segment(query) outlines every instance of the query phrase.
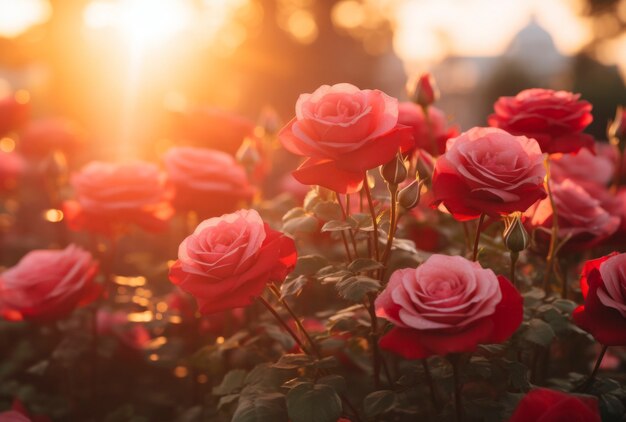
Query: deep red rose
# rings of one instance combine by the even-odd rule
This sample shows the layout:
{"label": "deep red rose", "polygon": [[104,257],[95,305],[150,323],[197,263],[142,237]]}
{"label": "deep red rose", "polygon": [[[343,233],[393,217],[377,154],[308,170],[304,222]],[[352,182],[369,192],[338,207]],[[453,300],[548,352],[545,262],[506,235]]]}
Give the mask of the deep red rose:
{"label": "deep red rose", "polygon": [[13,190],[16,186],[18,181],[23,174],[26,168],[26,164],[23,158],[16,152],[0,152],[0,191],[8,191]]}
{"label": "deep red rose", "polygon": [[139,162],[117,164],[115,163],[92,162],[72,177],[71,182],[75,190],[76,200],[64,202],[64,210],[69,227],[75,230],[86,230],[111,235],[129,225],[134,224],[148,231],[161,231],[167,227],[167,223],[173,212],[168,200],[168,193],[165,186],[165,177],[154,164]]}
{"label": "deep red rose", "polygon": [[45,156],[57,150],[61,151],[67,154],[71,154],[80,148],[84,141],[84,136],[81,129],[73,121],[62,118],[47,118],[36,120],[27,125],[23,132],[20,135],[20,150],[24,155],[34,157],[40,157]]}
{"label": "deep red rose", "polygon": [[[559,183],[552,181],[551,186],[553,199],[557,209],[559,238],[563,239],[570,237],[563,250],[582,250],[596,245],[608,238],[619,228],[620,218],[616,215],[603,207],[603,202],[600,196],[602,190],[606,191],[605,187],[595,186],[593,195],[571,179],[566,179]],[[526,222],[529,229],[543,228],[549,231],[552,227],[553,215],[550,200],[547,198],[535,204],[525,212]],[[547,242],[547,236],[540,231],[537,240]],[[606,192],[607,200],[610,195]]]}
{"label": "deep red rose", "polygon": [[305,185],[319,185],[340,193],[354,193],[361,189],[365,172],[388,162],[400,151],[404,152],[413,147],[411,128],[398,124],[398,101],[377,90],[360,90],[351,84],[343,83],[331,86],[324,85],[311,94],[301,94],[296,104],[296,116],[279,132],[279,137],[284,147],[290,152],[308,158],[293,174],[296,179]]}
{"label": "deep red rose", "polygon": [[191,210],[198,211],[202,218],[206,218],[220,215],[237,210],[251,200],[254,194],[254,188],[249,184],[245,169],[236,162],[232,156],[224,152],[202,148],[186,147],[175,147],[166,152],[163,159],[169,182],[174,186],[175,193],[173,203],[176,208],[184,211]]}
{"label": "deep red rose", "polygon": [[0,137],[4,136],[13,131],[19,130],[28,121],[30,114],[30,103],[27,97],[22,95],[18,92],[16,94],[0,98]]}
{"label": "deep red rose", "polygon": [[513,414],[508,422],[528,422],[532,421],[541,422],[601,422],[597,401],[595,398],[588,396],[576,396],[553,390],[542,388],[537,388],[526,394],[519,403]]}
{"label": "deep red rose", "polygon": [[615,253],[600,258],[587,261],[584,265],[580,281],[581,290],[584,298],[584,304],[574,311],[573,317],[576,324],[593,335],[599,343],[608,346],[626,345],[626,254],[619,254]]}
{"label": "deep red rose", "polygon": [[477,218],[483,213],[492,216],[506,215],[516,211],[524,211],[538,200],[547,197],[543,184],[545,173],[542,154],[536,141],[522,136],[513,136],[502,130],[494,128],[480,128],[476,127],[448,141],[446,153],[436,160],[432,183],[434,206],[441,204],[458,220],[463,221]]}
{"label": "deep red rose", "polygon": [[247,306],[259,295],[270,281],[282,282],[295,265],[297,257],[293,240],[268,227],[255,210],[241,210],[234,213],[206,220],[199,224],[193,234],[186,238],[179,246],[178,259],[170,270],[169,276],[171,281],[195,297],[198,302],[199,313],[207,314]]}
{"label": "deep red rose", "polygon": [[100,286],[93,281],[98,271],[98,266],[89,253],[73,245],[61,250],[38,250],[32,251],[25,255],[17,265],[7,270],[0,275],[0,315],[9,320],[23,320],[46,321],[62,318],[79,306],[85,305],[96,299],[101,291]]}
{"label": "deep red rose", "polygon": [[521,324],[523,316],[523,300],[519,293],[505,277],[497,276],[489,269],[484,269],[477,263],[458,256],[433,255],[416,269],[410,268],[397,270],[392,275],[385,289],[376,300],[376,314],[392,322],[396,326],[381,338],[380,346],[409,359],[422,359],[430,356],[474,351],[479,344],[505,342]]}
{"label": "deep red rose", "polygon": [[495,113],[489,116],[488,120],[489,126],[501,128],[515,135],[524,135],[537,140],[543,152],[548,153],[570,153],[579,151],[582,147],[586,147],[593,151],[594,143],[593,137],[582,132],[593,120],[591,113],[592,105],[588,102],[579,100],[580,95],[564,91],[557,91],[539,88],[523,90],[514,97],[500,97],[494,105]]}
{"label": "deep red rose", "polygon": [[410,126],[413,130],[413,136],[416,148],[425,150],[430,154],[437,156],[443,154],[446,149],[446,143],[449,138],[456,137],[459,133],[457,126],[449,127],[443,112],[437,108],[432,106],[428,108],[429,123],[427,122],[422,108],[415,104],[410,102],[401,102],[399,105],[399,114],[398,123],[403,125]]}

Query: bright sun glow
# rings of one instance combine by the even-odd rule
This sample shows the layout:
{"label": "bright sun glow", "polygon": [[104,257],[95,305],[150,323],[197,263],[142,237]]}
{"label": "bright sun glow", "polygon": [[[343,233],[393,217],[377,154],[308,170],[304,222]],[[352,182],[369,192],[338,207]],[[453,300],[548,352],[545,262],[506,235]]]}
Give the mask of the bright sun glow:
{"label": "bright sun glow", "polygon": [[45,0],[0,0],[0,37],[15,37],[20,35],[34,25],[44,23],[50,18],[52,11],[49,1]]}

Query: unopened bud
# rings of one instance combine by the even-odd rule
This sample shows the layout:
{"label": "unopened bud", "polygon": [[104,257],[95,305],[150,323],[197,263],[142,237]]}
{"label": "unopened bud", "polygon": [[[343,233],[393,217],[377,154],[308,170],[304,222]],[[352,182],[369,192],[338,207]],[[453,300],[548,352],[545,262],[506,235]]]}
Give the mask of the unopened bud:
{"label": "unopened bud", "polygon": [[282,123],[278,114],[275,109],[269,106],[265,106],[262,110],[258,120],[258,126],[263,129],[264,134],[269,135],[273,135],[277,133],[281,127]]}
{"label": "unopened bud", "polygon": [[622,106],[618,106],[616,111],[616,115],[614,119],[610,122],[607,132],[608,132],[608,137],[611,143],[619,147],[620,151],[624,151],[626,147],[626,110],[624,110]]}
{"label": "unopened bud", "polygon": [[521,221],[520,215],[516,215],[505,220],[506,226],[503,235],[504,243],[508,250],[512,252],[519,252],[525,250],[529,244],[529,236]]}
{"label": "unopened bud", "polygon": [[250,138],[245,138],[242,144],[239,148],[236,153],[236,157],[237,161],[241,163],[245,168],[249,170],[254,168],[258,164],[261,159],[261,157],[254,140]]}
{"label": "unopened bud", "polygon": [[439,97],[439,91],[434,79],[430,73],[423,73],[417,80],[412,96],[412,101],[422,107],[427,107],[436,102]]}
{"label": "unopened bud", "polygon": [[407,186],[400,190],[398,197],[398,201],[401,206],[405,209],[409,210],[417,206],[419,202],[421,194],[421,189],[424,181],[416,179]]}
{"label": "unopened bud", "polygon": [[400,154],[397,154],[394,159],[389,162],[381,167],[380,170],[381,175],[386,182],[390,184],[397,185],[404,181],[407,176],[407,171],[405,163]]}

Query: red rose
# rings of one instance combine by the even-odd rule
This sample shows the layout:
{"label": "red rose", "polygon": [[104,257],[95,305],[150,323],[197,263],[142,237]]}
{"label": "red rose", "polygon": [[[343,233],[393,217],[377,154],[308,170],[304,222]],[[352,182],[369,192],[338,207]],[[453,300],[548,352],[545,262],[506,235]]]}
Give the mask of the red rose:
{"label": "red rose", "polygon": [[20,129],[28,120],[30,113],[30,104],[28,99],[18,93],[17,94],[0,98],[0,137],[4,136],[13,131]]}
{"label": "red rose", "polygon": [[588,396],[576,396],[553,390],[542,388],[537,388],[526,394],[519,403],[513,414],[508,422],[528,422],[532,421],[543,422],[562,422],[566,421],[571,422],[601,422],[597,401],[596,399]]}
{"label": "red rose", "polygon": [[254,298],[259,296],[269,281],[282,281],[295,265],[297,257],[293,240],[268,227],[255,210],[241,210],[236,212],[203,221],[179,246],[178,259],[170,270],[169,279],[196,298],[200,312],[206,314],[218,312],[224,310],[248,306]]}
{"label": "red rose", "polygon": [[8,191],[14,189],[18,180],[24,172],[26,167],[26,163],[20,155],[15,152],[0,152],[0,191]]}
{"label": "red rose", "polygon": [[500,97],[494,105],[495,113],[489,116],[488,120],[489,126],[498,127],[516,135],[524,135],[537,140],[543,152],[550,153],[567,153],[576,152],[585,146],[593,151],[594,141],[592,136],[581,133],[593,120],[591,113],[592,105],[585,101],[579,101],[580,95],[564,91],[557,91],[536,88],[522,91],[514,97]]}
{"label": "red rose", "polygon": [[75,190],[76,200],[65,202],[64,208],[69,226],[75,230],[85,230],[109,234],[130,224],[135,224],[149,231],[159,231],[165,229],[172,214],[172,209],[168,202],[164,176],[154,164],[139,162],[118,164],[99,162],[92,162],[82,169],[80,173],[74,175],[71,181]]}
{"label": "red rose", "polygon": [[430,73],[423,73],[418,77],[412,97],[413,101],[423,107],[431,106],[440,96],[439,90],[434,79]]}
{"label": "red rose", "polygon": [[171,117],[172,129],[172,136],[176,139],[194,146],[210,148],[226,152],[234,156],[243,141],[247,137],[253,137],[255,126],[253,122],[239,115],[220,109],[205,107],[197,107],[182,113],[172,113]]}
{"label": "red rose", "polygon": [[502,130],[494,128],[480,128],[476,127],[448,141],[446,153],[436,161],[432,184],[434,200],[433,205],[443,204],[448,211],[458,220],[464,221],[476,218],[483,213],[493,216],[504,215],[517,211],[524,211],[538,200],[547,197],[543,184],[545,173],[542,154],[536,141],[522,136],[513,136]]}
{"label": "red rose", "polygon": [[598,342],[607,346],[626,345],[626,254],[619,254],[615,253],[600,258],[587,261],[584,265],[580,281],[581,289],[584,299],[584,304],[575,310],[573,317],[576,324],[593,335]]}
{"label": "red rose", "polygon": [[391,321],[396,326],[381,338],[380,345],[408,359],[421,359],[429,356],[474,351],[478,344],[505,342],[523,321],[523,299],[507,279],[496,275],[489,269],[484,269],[477,263],[458,256],[433,255],[416,269],[410,268],[398,270],[393,273],[385,289],[376,300],[376,314]]}
{"label": "red rose", "polygon": [[319,185],[341,193],[353,193],[361,189],[364,176],[366,171],[388,162],[400,151],[405,151],[413,147],[413,143],[410,128],[398,124],[398,101],[377,90],[360,90],[351,84],[343,83],[331,86],[323,85],[312,94],[301,94],[296,104],[296,116],[279,132],[279,137],[284,147],[291,152],[308,158],[293,174],[296,179],[305,185]]}
{"label": "red rose", "polygon": [[96,299],[101,290],[98,284],[93,281],[98,271],[98,266],[89,253],[71,244],[63,250],[38,250],[32,251],[25,255],[16,266],[9,269],[0,275],[0,315],[9,320],[27,320],[46,321],[64,317],[78,306],[87,304]]}
{"label": "red rose", "polygon": [[249,183],[244,168],[238,164],[232,156],[224,152],[202,148],[184,147],[176,147],[169,150],[163,158],[169,181],[175,186],[175,193],[173,201],[176,208],[183,210],[197,210],[204,218],[219,215],[239,209],[242,204],[251,200],[255,190]]}
{"label": "red rose", "polygon": [[20,150],[24,155],[38,157],[45,156],[56,150],[62,151],[65,153],[70,153],[75,151],[80,147],[83,142],[83,135],[81,129],[73,122],[69,120],[61,118],[47,118],[34,121],[27,126],[20,136]]}
{"label": "red rose", "polygon": [[[618,229],[621,219],[604,208],[599,196],[599,191],[604,187],[596,186],[596,191],[593,196],[580,185],[569,179],[566,179],[559,183],[552,182],[551,187],[553,199],[557,209],[558,221],[558,235],[560,239],[570,237],[564,248],[571,250],[578,250],[588,248],[596,245],[610,236]],[[530,229],[540,228],[551,229],[553,220],[550,200],[547,198],[534,205],[526,211],[527,223]]]}
{"label": "red rose", "polygon": [[428,113],[430,125],[427,122],[422,108],[415,104],[410,102],[403,102],[399,104],[399,112],[398,123],[409,126],[413,129],[413,136],[416,148],[422,149],[433,155],[440,155],[445,152],[447,140],[458,135],[458,127],[448,127],[445,115],[442,111],[437,108],[432,106],[428,107]]}

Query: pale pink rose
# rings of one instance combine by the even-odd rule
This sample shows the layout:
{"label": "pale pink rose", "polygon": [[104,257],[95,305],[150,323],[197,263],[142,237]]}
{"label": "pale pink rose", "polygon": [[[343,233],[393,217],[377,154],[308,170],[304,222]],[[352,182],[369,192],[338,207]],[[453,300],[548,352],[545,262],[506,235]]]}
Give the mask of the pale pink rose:
{"label": "pale pink rose", "polygon": [[542,153],[537,142],[524,136],[514,136],[500,129],[475,127],[455,138],[448,140],[446,153],[436,160],[432,183],[435,207],[441,204],[458,220],[469,220],[484,214],[493,216],[506,215],[516,211],[524,212],[535,202],[546,197],[546,193],[543,184],[545,173]]}
{"label": "pale pink rose", "polygon": [[[566,243],[565,249],[579,249],[594,246],[607,238],[617,230],[620,222],[619,217],[611,214],[607,209],[603,208],[601,201],[593,196],[581,186],[569,178],[557,183],[553,181],[551,185],[552,195],[557,208],[559,233],[559,238],[563,239],[569,236],[570,240]],[[530,228],[541,228],[549,230],[552,226],[552,208],[547,197],[533,206],[525,213]]]}
{"label": "pale pink rose", "polygon": [[0,275],[0,315],[11,320],[26,320],[47,321],[63,317],[68,314],[78,306],[86,304],[94,300],[100,292],[100,286],[93,281],[98,271],[98,266],[89,253],[73,245],[61,250],[38,250],[32,251],[25,255],[16,266],[9,269]]}
{"label": "pale pink rose", "polygon": [[410,359],[425,358],[433,354],[444,355],[451,353],[468,352],[474,351],[478,344],[503,342],[512,335],[522,321],[523,308],[521,296],[506,278],[497,276],[489,269],[483,269],[479,263],[470,261],[460,256],[433,255],[416,269],[410,268],[398,270],[393,273],[385,289],[376,300],[376,314],[390,321],[396,326],[381,339],[381,346]]}
{"label": "pale pink rose", "polygon": [[195,297],[198,302],[200,312],[206,314],[247,306],[259,295],[270,281],[282,282],[287,274],[293,269],[297,257],[293,240],[268,227],[255,210],[241,210],[234,213],[208,219],[199,224],[195,231],[180,244],[178,252],[178,259],[170,270],[169,277],[172,282]]}
{"label": "pale pink rose", "polygon": [[603,149],[598,143],[596,147],[597,155],[593,153],[586,148],[582,148],[577,154],[554,154],[550,159],[550,167],[552,179],[558,182],[568,178],[580,183],[593,183],[604,186],[608,185],[612,180],[615,167],[615,161],[599,152]]}
{"label": "pale pink rose", "polygon": [[250,200],[254,194],[254,189],[249,183],[245,170],[230,154],[221,151],[203,148],[187,147],[175,147],[167,151],[163,159],[169,182],[175,187],[174,205],[179,209],[200,211],[204,218],[214,216],[234,211]]}

